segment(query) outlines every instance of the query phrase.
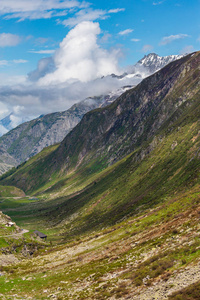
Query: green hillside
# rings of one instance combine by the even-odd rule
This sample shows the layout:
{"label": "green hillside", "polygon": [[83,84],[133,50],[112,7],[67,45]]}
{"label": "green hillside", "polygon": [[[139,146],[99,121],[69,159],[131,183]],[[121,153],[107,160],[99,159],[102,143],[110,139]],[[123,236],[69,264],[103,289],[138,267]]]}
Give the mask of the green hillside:
{"label": "green hillside", "polygon": [[11,186],[0,186],[0,198],[3,197],[21,197],[25,196],[24,192],[21,190],[15,187]]}
{"label": "green hillside", "polygon": [[[185,116],[198,106],[199,92],[199,70],[200,52],[189,55],[168,65],[160,71],[142,81],[137,87],[127,92],[120,97],[110,106],[87,113],[82,120],[66,137],[57,149],[53,152],[49,152],[45,158],[38,159],[30,166],[30,162],[26,163],[11,176],[1,181],[4,184],[11,185],[15,185],[29,193],[37,190],[53,179],[58,180],[75,171],[82,171],[87,170],[88,174],[95,174],[124,157],[133,151],[141,150],[144,157],[146,152],[151,151],[148,147],[156,136],[162,139],[171,130],[177,126],[179,120]],[[198,110],[197,113],[196,120],[198,117]]]}
{"label": "green hillside", "polygon": [[122,95],[118,100],[108,107],[88,113],[64,140],[61,144],[49,147],[25,163],[1,177],[0,184],[16,186],[31,194],[33,198],[19,199],[11,198],[0,203],[0,208],[20,226],[31,231],[39,230],[48,235],[47,241],[30,256],[25,259],[16,254],[19,261],[15,265],[11,264],[1,268],[5,276],[0,277],[0,294],[6,299],[46,299],[50,298],[61,299],[179,299],[198,299],[198,291],[200,287],[200,175],[200,87],[199,83],[200,73],[200,51],[171,64],[147,79],[134,89]]}

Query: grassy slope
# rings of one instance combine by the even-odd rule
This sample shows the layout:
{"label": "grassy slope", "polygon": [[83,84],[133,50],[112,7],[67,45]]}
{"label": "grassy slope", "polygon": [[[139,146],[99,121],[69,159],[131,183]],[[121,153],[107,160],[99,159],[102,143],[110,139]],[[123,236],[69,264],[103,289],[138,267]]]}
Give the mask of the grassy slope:
{"label": "grassy slope", "polygon": [[[194,100],[193,105],[189,109],[189,111],[170,126],[162,128],[157,136],[156,135],[149,145],[139,149],[121,161],[114,165],[97,174],[92,172],[90,168],[83,168],[79,172],[71,174],[56,183],[52,181],[42,188],[47,190],[43,196],[44,200],[42,202],[30,205],[24,207],[25,211],[28,209],[33,215],[37,214],[43,222],[51,220],[52,225],[58,224],[59,222],[66,221],[74,214],[73,221],[66,225],[66,232],[68,237],[71,234],[69,228],[73,228],[72,235],[74,235],[74,229],[78,233],[86,231],[92,227],[99,227],[111,225],[125,216],[133,213],[138,206],[145,205],[149,207],[180,191],[190,189],[190,187],[199,184],[199,164],[200,164],[198,151],[199,147],[199,121],[200,113],[198,100]],[[146,156],[140,161],[141,157],[145,152]],[[28,164],[31,168],[31,160]],[[36,212],[39,206],[40,212]],[[14,218],[15,212],[11,212]],[[45,154],[43,151],[40,156]],[[18,208],[21,212],[22,207]],[[151,150],[152,150],[150,154],[147,153]]]}
{"label": "grassy slope", "polygon": [[[161,203],[175,194],[189,190],[193,187],[199,185],[199,171],[200,163],[198,150],[200,142],[199,127],[199,121],[200,113],[198,101],[194,101],[188,112],[166,129],[162,127],[159,133],[146,148],[140,148],[116,164],[97,174],[92,172],[90,168],[85,168],[76,173],[71,174],[54,184],[52,180],[44,187],[45,193],[37,190],[39,200],[33,201],[27,201],[16,204],[12,203],[6,209],[6,203],[4,202],[4,210],[20,225],[34,229],[36,217],[40,228],[45,229],[56,225],[63,234],[63,238],[67,239],[84,234],[92,230],[112,225],[123,218],[137,213],[139,208],[144,209],[149,208],[156,204]],[[12,206],[15,205],[15,210],[11,210]],[[141,157],[146,153],[141,162]],[[31,160],[28,163],[31,168]],[[43,151],[40,156],[45,154]],[[151,153],[147,154],[151,149]]]}
{"label": "grassy slope", "polygon": [[[50,246],[44,250],[37,252],[31,260],[24,260],[14,266],[10,265],[2,268],[4,276],[0,277],[0,292],[7,299],[19,299],[23,297],[33,299],[46,299],[54,293],[58,299],[108,299],[112,296],[122,299],[131,296],[131,299],[151,299],[150,295],[158,295],[160,300],[162,293],[166,296],[166,290],[171,293],[197,281],[196,268],[200,253],[200,229],[199,224],[200,202],[200,187],[194,187],[189,191],[181,193],[164,200],[162,204],[156,205],[150,210],[142,210],[135,215],[106,229],[98,230],[84,236],[69,243],[54,247]],[[180,271],[183,277],[182,282],[178,277]],[[178,285],[176,286],[176,276]]]}
{"label": "grassy slope", "polygon": [[[112,294],[117,298],[125,299],[130,296],[134,299],[148,299],[151,291],[155,295],[159,292],[162,300],[162,292],[166,294],[165,287],[171,293],[199,280],[198,276],[199,272],[198,266],[200,250],[200,229],[199,225],[200,203],[200,193],[199,180],[200,160],[199,153],[200,145],[199,122],[200,116],[199,93],[190,100],[190,106],[187,101],[181,104],[179,108],[161,128],[154,137],[119,162],[100,172],[94,167],[93,163],[61,178],[53,178],[43,186],[39,186],[35,189],[38,199],[31,201],[25,201],[11,200],[7,206],[5,200],[0,207],[20,225],[26,228],[41,230],[48,234],[49,239],[53,241],[54,247],[48,246],[46,253],[40,252],[31,260],[22,262],[15,267],[11,266],[3,269],[7,277],[0,277],[0,292],[8,297],[17,293],[21,297],[34,297],[38,299],[45,299],[52,293],[56,294],[58,299],[108,299]],[[26,173],[22,171],[33,166],[41,167],[41,162],[55,151],[55,148],[48,148],[16,171],[26,177]],[[183,281],[177,276],[181,271],[183,275]],[[59,241],[63,243],[56,246]],[[148,290],[149,284],[152,289]],[[197,272],[192,271],[197,268]]]}
{"label": "grassy slope", "polygon": [[18,188],[17,188],[13,186],[0,186],[0,198],[3,197],[21,197],[25,196],[24,192]]}
{"label": "grassy slope", "polygon": [[[200,59],[200,52],[170,64],[162,70],[146,79],[134,89],[124,94],[115,102],[108,107],[88,113],[78,125],[75,129],[70,132],[58,148],[54,152],[49,151],[48,155],[43,159],[37,159],[33,165],[25,163],[23,167],[18,169],[14,174],[4,179],[2,184],[15,185],[30,193],[42,188],[45,185],[49,185],[68,173],[72,172],[76,169],[85,168],[91,173],[97,173],[109,165],[109,163],[118,160],[139,147],[145,147],[145,140],[148,144],[153,136],[158,133],[162,124],[168,127],[167,121],[176,113],[178,114],[173,117],[179,118],[181,114],[188,111],[193,102],[198,100],[198,94],[199,88],[198,84],[199,72],[198,66]],[[176,120],[171,119],[171,124]]]}

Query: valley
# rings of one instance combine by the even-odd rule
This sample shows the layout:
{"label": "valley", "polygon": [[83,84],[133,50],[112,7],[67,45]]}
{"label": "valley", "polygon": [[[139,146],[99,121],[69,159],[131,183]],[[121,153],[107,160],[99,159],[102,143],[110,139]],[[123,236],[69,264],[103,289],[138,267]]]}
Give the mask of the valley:
{"label": "valley", "polygon": [[[170,63],[162,69],[144,80],[134,88],[127,91],[108,106],[96,109],[85,114],[80,122],[67,135],[61,142],[47,147],[27,161],[3,174],[0,179],[0,209],[3,213],[0,222],[0,263],[0,299],[146,299],[150,300],[157,299],[190,300],[199,299],[200,283],[200,153],[200,107],[199,103],[200,91],[200,52],[195,52]],[[10,232],[21,228],[28,231],[20,236],[9,237]],[[47,235],[47,242],[33,235],[36,229]],[[7,228],[4,223],[5,215],[9,216],[16,225]]]}

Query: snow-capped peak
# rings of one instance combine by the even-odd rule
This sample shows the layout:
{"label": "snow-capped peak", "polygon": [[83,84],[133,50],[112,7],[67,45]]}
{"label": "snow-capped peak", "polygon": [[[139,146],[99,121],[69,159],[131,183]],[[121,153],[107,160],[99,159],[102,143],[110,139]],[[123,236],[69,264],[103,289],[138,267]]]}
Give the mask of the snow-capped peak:
{"label": "snow-capped peak", "polygon": [[174,55],[164,56],[162,57],[154,53],[149,53],[151,54],[146,55],[140,60],[139,60],[137,64],[142,65],[146,68],[148,68],[150,73],[153,73],[164,67],[166,65],[175,60],[182,58],[185,55]]}

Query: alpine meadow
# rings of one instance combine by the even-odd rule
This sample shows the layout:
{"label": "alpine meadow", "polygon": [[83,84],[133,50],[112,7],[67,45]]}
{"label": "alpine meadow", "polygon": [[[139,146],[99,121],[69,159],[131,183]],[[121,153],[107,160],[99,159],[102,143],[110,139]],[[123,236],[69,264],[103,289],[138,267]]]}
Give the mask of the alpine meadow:
{"label": "alpine meadow", "polygon": [[[167,0],[163,1],[137,0],[132,2],[116,0],[109,4],[105,1],[93,3],[69,0],[39,0],[35,2],[21,0],[16,3],[10,0],[0,2],[0,18],[2,22],[0,37],[0,66],[4,71],[0,72],[0,140],[0,300],[45,300],[49,299],[64,300],[102,300],[106,299],[139,300],[200,300],[200,53],[197,49],[200,39],[197,33],[199,0],[194,0],[195,4]],[[192,13],[187,24],[183,20],[187,13]],[[48,55],[38,60],[34,59],[35,55]],[[180,19],[180,24],[175,23],[176,17]],[[12,72],[8,71],[12,63]],[[153,49],[162,55],[155,54]]]}

